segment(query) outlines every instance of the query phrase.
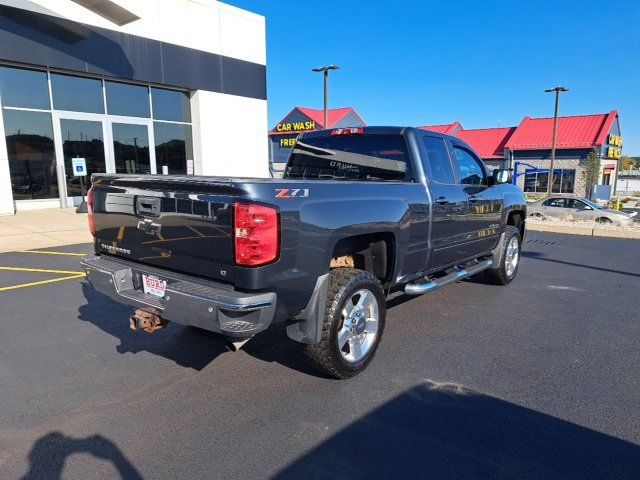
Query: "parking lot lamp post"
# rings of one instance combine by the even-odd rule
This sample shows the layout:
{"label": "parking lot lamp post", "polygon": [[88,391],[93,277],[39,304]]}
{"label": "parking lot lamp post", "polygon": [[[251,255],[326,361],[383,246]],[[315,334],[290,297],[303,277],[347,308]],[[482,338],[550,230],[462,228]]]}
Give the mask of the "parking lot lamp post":
{"label": "parking lot lamp post", "polygon": [[324,114],[324,119],[323,128],[326,129],[328,128],[328,74],[330,70],[337,70],[341,68],[333,64],[328,66],[325,66],[312,69],[313,72],[323,72],[324,76],[324,108],[323,106]]}
{"label": "parking lot lamp post", "polygon": [[545,90],[546,93],[555,92],[555,105],[554,118],[552,140],[551,160],[550,164],[548,180],[548,189],[547,194],[551,196],[552,190],[553,178],[555,157],[557,138],[558,108],[559,110],[559,99],[560,93],[569,91],[568,89],[561,86],[559,86],[554,88]]}

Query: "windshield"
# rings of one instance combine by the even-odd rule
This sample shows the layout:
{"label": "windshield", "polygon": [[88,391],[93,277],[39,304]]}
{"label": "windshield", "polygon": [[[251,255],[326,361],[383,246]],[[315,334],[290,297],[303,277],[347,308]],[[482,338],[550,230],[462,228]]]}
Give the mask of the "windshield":
{"label": "windshield", "polygon": [[589,200],[582,198],[584,199],[581,199],[583,202],[595,209],[603,209],[603,207]]}
{"label": "windshield", "polygon": [[410,164],[407,146],[403,136],[399,134],[357,135],[337,135],[300,138],[293,149],[285,174],[285,178],[387,181],[402,181],[411,179]]}

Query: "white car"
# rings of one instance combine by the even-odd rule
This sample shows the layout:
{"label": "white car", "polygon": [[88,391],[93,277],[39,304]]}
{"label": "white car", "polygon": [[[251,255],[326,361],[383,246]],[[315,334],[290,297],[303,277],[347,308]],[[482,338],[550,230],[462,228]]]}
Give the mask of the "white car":
{"label": "white car", "polygon": [[595,221],[601,223],[610,223],[627,226],[631,224],[638,212],[627,212],[607,209],[587,199],[574,196],[564,195],[550,195],[552,196],[528,204],[527,209],[529,216],[541,218],[572,218],[578,220]]}

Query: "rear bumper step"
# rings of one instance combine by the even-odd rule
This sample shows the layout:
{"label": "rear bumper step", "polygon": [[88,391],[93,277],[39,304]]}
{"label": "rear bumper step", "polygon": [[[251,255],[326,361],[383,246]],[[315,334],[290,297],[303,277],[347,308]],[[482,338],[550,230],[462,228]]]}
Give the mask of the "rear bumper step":
{"label": "rear bumper step", "polygon": [[454,282],[471,276],[484,270],[492,267],[493,263],[492,259],[488,259],[453,272],[443,277],[421,283],[410,283],[405,286],[404,292],[409,295],[420,295],[437,289]]}
{"label": "rear bumper step", "polygon": [[[159,312],[162,318],[178,323],[194,326],[233,337],[247,337],[266,329],[270,324],[274,316],[277,297],[275,293],[266,293],[252,294],[240,292],[224,287],[209,286],[185,280],[184,276],[142,265],[134,265],[96,255],[83,258],[80,263],[86,272],[88,281],[94,289],[119,302],[138,308],[151,308]],[[146,293],[134,287],[134,276],[147,273],[152,274],[168,281],[164,299]]]}

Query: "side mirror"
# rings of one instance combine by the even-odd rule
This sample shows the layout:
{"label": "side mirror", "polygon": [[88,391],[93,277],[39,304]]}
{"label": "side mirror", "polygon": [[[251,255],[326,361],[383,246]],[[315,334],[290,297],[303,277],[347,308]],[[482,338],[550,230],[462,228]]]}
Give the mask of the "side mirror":
{"label": "side mirror", "polygon": [[505,184],[510,182],[511,178],[510,171],[506,169],[497,169],[493,171],[492,180],[493,178],[493,184]]}

